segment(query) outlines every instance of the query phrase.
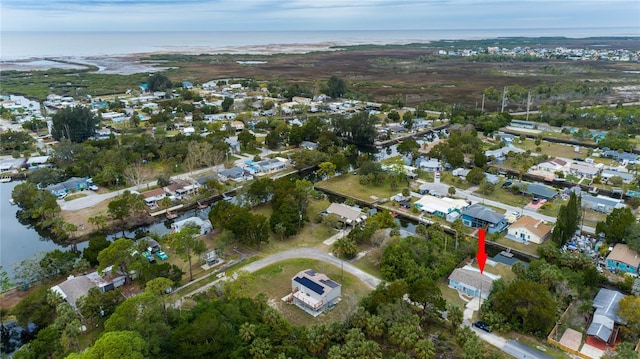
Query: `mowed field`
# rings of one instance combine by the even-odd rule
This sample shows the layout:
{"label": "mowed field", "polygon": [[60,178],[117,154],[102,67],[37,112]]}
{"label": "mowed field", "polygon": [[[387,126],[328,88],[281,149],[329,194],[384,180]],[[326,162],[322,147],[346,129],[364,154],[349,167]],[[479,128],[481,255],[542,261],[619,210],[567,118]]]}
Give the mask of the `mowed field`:
{"label": "mowed field", "polygon": [[[255,293],[264,293],[268,298],[269,304],[283,314],[286,319],[293,324],[307,326],[338,321],[342,321],[350,315],[356,308],[361,299],[372,290],[361,281],[347,273],[342,274],[341,269],[330,264],[309,259],[296,259],[277,263],[253,273]],[[341,300],[331,309],[315,318],[294,305],[283,302],[281,298],[291,293],[291,280],[298,272],[309,269],[325,274],[333,280],[341,284]]]}

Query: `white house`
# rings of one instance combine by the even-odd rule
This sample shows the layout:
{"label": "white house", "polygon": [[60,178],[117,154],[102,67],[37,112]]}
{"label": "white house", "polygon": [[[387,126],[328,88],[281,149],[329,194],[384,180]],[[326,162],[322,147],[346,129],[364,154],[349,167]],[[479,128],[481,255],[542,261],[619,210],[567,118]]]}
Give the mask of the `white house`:
{"label": "white house", "polygon": [[446,197],[440,198],[429,195],[425,195],[413,204],[418,210],[444,218],[454,212],[461,213],[462,209],[466,208],[469,204],[464,200],[450,198]]}
{"label": "white house", "polygon": [[544,221],[527,216],[522,216],[512,224],[509,226],[508,231],[507,238],[523,242],[530,242],[540,244],[550,237],[552,231],[552,227],[545,224]]}
{"label": "white house", "polygon": [[291,295],[286,297],[287,301],[292,303],[315,317],[319,315],[326,310],[333,307],[340,299],[341,293],[341,285],[331,279],[324,274],[315,272],[309,268],[300,272],[292,278],[291,291]]}
{"label": "white house", "polygon": [[212,229],[212,223],[208,220],[203,220],[198,217],[191,217],[186,219],[172,223],[171,225],[172,231],[177,232],[181,231],[183,228],[189,224],[198,226],[200,229],[200,236],[209,233]]}
{"label": "white house", "polygon": [[475,297],[480,297],[484,299],[488,298],[490,292],[494,281],[500,278],[500,276],[492,274],[486,270],[481,274],[478,268],[467,265],[462,268],[456,268],[451,274],[448,279],[449,283],[449,287],[453,288],[468,296]]}

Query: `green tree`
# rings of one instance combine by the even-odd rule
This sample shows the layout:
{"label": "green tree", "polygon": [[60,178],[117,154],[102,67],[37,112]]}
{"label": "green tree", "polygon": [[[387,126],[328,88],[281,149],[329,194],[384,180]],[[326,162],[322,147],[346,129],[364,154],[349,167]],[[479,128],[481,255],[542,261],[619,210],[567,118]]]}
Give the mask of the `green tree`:
{"label": "green tree", "polygon": [[421,339],[417,341],[414,351],[417,359],[434,359],[436,352],[435,347],[432,341],[427,339]]}
{"label": "green tree", "polygon": [[152,92],[160,91],[164,91],[172,88],[172,82],[165,76],[158,73],[154,73],[149,79],[147,84],[148,86],[148,90]]}
{"label": "green tree", "polygon": [[228,112],[233,104],[234,102],[233,98],[229,97],[225,97],[223,100],[221,105],[223,112]]}
{"label": "green tree", "polygon": [[419,304],[422,309],[422,315],[423,319],[427,319],[427,315],[435,314],[446,309],[446,302],[442,295],[441,291],[436,282],[429,278],[421,278],[410,284],[408,293],[410,300]]}
{"label": "green tree", "polygon": [[242,148],[246,149],[251,148],[255,145],[256,141],[256,137],[252,133],[245,129],[245,130],[239,133],[238,136],[238,140],[242,147]]}
{"label": "green tree", "polygon": [[101,251],[109,246],[111,242],[104,236],[95,236],[90,239],[87,247],[83,251],[83,258],[87,260],[92,266],[98,265],[98,255]]}
{"label": "green tree", "polygon": [[630,340],[636,343],[640,336],[640,297],[628,295],[623,298],[619,303],[617,315],[627,321],[626,325],[621,327],[621,329]]}
{"label": "green tree", "polygon": [[463,312],[461,308],[460,310],[460,307],[453,305],[449,305],[447,308],[447,318],[449,321],[451,325],[453,333],[463,322]]}
{"label": "green tree", "polygon": [[420,146],[416,140],[412,139],[408,139],[404,141],[397,145],[397,151],[402,154],[406,156],[408,156],[417,153],[417,150],[421,149],[420,148]]}
{"label": "green tree", "polygon": [[61,108],[52,118],[52,124],[51,133],[54,139],[60,141],[64,139],[67,139],[75,143],[80,143],[95,134],[96,126],[98,124],[98,120],[88,107],[80,106]]}
{"label": "green tree", "polygon": [[134,255],[135,247],[133,242],[126,238],[119,238],[113,242],[106,248],[101,251],[98,255],[98,260],[99,264],[97,269],[100,272],[113,265],[112,271],[120,270],[126,277],[127,284],[132,282],[131,271],[140,269],[142,262],[142,256],[138,255]]}
{"label": "green tree", "polygon": [[191,223],[187,223],[180,231],[169,234],[169,242],[176,253],[184,260],[188,261],[190,280],[191,282],[193,280],[192,269],[192,255],[200,255],[206,251],[206,246],[203,240],[197,238],[200,233],[200,226]]}
{"label": "green tree", "polygon": [[566,205],[562,205],[559,209],[555,227],[553,228],[551,239],[562,245],[570,239],[578,228],[580,217],[581,202],[579,197],[574,193],[572,193]]}
{"label": "green tree", "polygon": [[485,172],[481,169],[483,168],[475,167],[474,168],[470,170],[466,177],[466,180],[470,183],[475,185],[479,185],[485,177]]}
{"label": "green tree", "polygon": [[355,241],[346,235],[345,237],[340,238],[334,242],[333,248],[333,252],[338,256],[343,258],[350,259],[355,258],[357,251],[357,245]]}
{"label": "green tree", "polygon": [[316,174],[322,178],[326,176],[328,178],[330,178],[334,176],[336,171],[336,165],[335,165],[331,162],[323,162],[319,164],[319,168],[316,172]]}
{"label": "green tree", "polygon": [[327,82],[327,85],[325,90],[327,95],[335,99],[342,97],[346,91],[346,84],[344,80],[339,78],[336,76],[331,76]]}
{"label": "green tree", "polygon": [[606,218],[604,222],[598,222],[596,226],[596,233],[604,233],[606,240],[610,243],[619,243],[624,241],[627,236],[628,228],[632,227],[636,222],[636,219],[630,208],[626,207],[621,208],[615,208]]}
{"label": "green tree", "polygon": [[93,345],[83,352],[79,353],[75,353],[67,357],[67,359],[96,359],[113,358],[142,359],[147,358],[149,353],[148,345],[144,339],[136,331],[114,331],[104,333]]}

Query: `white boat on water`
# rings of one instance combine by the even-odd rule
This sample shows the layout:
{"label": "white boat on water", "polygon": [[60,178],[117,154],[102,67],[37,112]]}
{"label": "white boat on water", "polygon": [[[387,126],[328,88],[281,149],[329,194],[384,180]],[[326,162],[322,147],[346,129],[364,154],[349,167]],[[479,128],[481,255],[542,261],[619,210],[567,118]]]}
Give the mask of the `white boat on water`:
{"label": "white boat on water", "polygon": [[11,205],[15,205],[15,202],[13,198],[9,198],[9,201]]}
{"label": "white boat on water", "polygon": [[13,181],[11,180],[13,179],[9,176],[4,176],[0,177],[0,183],[5,183]]}

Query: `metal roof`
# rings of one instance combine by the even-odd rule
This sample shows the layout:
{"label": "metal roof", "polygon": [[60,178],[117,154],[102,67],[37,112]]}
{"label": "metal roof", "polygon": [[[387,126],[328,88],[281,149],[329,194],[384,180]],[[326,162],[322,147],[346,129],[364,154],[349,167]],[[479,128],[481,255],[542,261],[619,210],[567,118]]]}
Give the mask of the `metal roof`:
{"label": "metal roof", "polygon": [[474,204],[462,210],[462,215],[467,216],[485,221],[493,224],[498,223],[504,219],[504,216],[498,213],[487,207],[483,206],[479,204]]}

